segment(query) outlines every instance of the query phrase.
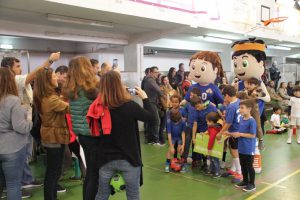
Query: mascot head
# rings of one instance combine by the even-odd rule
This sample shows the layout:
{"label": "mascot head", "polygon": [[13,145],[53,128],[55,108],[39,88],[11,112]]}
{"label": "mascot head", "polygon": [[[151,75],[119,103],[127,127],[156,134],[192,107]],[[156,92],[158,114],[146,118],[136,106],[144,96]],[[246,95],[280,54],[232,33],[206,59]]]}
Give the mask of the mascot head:
{"label": "mascot head", "polygon": [[252,77],[254,77],[260,79],[263,74],[265,69],[264,66],[264,61],[266,60],[266,56],[265,52],[266,46],[263,40],[256,40],[256,38],[249,38],[249,40],[238,41],[233,44],[232,47],[234,52],[232,56],[232,58],[234,66],[234,70],[235,74],[238,78],[242,80],[246,80]]}
{"label": "mascot head", "polygon": [[189,66],[190,68],[190,76],[192,80],[200,84],[205,84],[214,83],[215,80],[217,76],[219,76],[223,77],[224,75],[220,57],[217,53],[208,51],[200,51],[202,52],[198,52],[191,57]]}

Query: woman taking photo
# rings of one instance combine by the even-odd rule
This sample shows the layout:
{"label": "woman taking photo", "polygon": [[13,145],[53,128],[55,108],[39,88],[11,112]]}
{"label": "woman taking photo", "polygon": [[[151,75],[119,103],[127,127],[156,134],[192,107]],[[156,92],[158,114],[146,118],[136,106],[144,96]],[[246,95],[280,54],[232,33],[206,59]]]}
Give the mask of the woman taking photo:
{"label": "woman taking photo", "polygon": [[4,68],[0,68],[0,140],[0,198],[2,195],[3,188],[6,184],[7,194],[7,200],[21,200],[21,184],[22,174],[25,162],[26,154],[26,145],[28,142],[28,136],[32,127],[32,122],[27,119],[27,113],[25,108],[21,106],[21,102],[18,96],[17,88],[14,77],[8,69]]}
{"label": "woman taking photo", "polygon": [[[94,70],[90,61],[87,57],[79,56],[72,59],[69,63],[69,68],[67,76],[67,80],[65,86],[63,90],[63,94],[66,99],[69,100],[72,125],[73,132],[77,135],[84,152],[86,163],[86,175],[83,186],[83,200],[94,200],[97,192],[98,178],[98,170],[95,166],[95,160],[91,160],[91,150],[93,146],[97,143],[97,137],[92,137],[86,118],[89,107],[94,100],[97,96],[97,90],[96,88],[97,80],[95,76]],[[79,152],[79,150],[74,150]]]}
{"label": "woman taking photo", "polygon": [[[101,77],[99,89],[99,94],[98,103],[108,110],[110,117],[111,126],[110,134],[100,137],[99,143],[96,147],[94,157],[98,162],[100,167],[99,174],[99,186],[96,200],[107,200],[111,194],[110,181],[113,176],[116,172],[121,172],[126,184],[126,194],[128,200],[140,200],[139,189],[141,182],[142,184],[141,175],[142,162],[141,155],[140,142],[138,126],[138,121],[148,121],[155,120],[154,111],[151,107],[149,100],[145,92],[139,88],[136,88],[136,93],[143,101],[144,109],[133,100],[121,82],[120,74],[114,71],[110,71]],[[106,115],[104,112],[104,118],[107,117]],[[104,126],[104,121],[101,122]]]}
{"label": "woman taking photo", "polygon": [[57,77],[54,71],[50,68],[45,68],[39,70],[36,74],[34,89],[34,102],[39,113],[41,117],[41,127],[40,131],[41,135],[41,141],[47,152],[47,160],[45,177],[44,184],[44,200],[57,200],[57,193],[58,181],[61,174],[63,162],[64,157],[65,145],[69,143],[70,138],[66,123],[65,116],[67,112],[69,107],[68,103],[64,102],[58,95],[55,90],[58,86]]}
{"label": "woman taking photo", "polygon": [[176,69],[173,67],[172,66],[169,70],[168,75],[169,82],[173,89],[176,90],[178,89],[178,81],[176,77]]}

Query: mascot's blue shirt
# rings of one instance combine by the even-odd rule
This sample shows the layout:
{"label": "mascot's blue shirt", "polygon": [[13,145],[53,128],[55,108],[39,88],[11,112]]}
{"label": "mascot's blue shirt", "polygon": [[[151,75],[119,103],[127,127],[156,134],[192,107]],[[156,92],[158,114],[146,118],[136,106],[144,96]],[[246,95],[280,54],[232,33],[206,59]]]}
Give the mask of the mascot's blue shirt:
{"label": "mascot's blue shirt", "polygon": [[224,100],[222,95],[221,92],[217,86],[211,83],[205,86],[203,86],[198,83],[194,84],[189,88],[189,89],[185,97],[185,100],[190,101],[190,94],[191,90],[195,87],[199,89],[201,93],[201,96],[200,96],[203,102],[207,101],[208,100],[213,103],[217,106],[219,104],[223,104],[223,102]]}
{"label": "mascot's blue shirt", "polygon": [[[264,105],[265,105],[264,101],[260,99],[258,99],[258,104],[260,115],[261,116],[264,109]],[[238,86],[238,91],[241,91],[245,89],[244,82],[245,81],[239,81]]]}

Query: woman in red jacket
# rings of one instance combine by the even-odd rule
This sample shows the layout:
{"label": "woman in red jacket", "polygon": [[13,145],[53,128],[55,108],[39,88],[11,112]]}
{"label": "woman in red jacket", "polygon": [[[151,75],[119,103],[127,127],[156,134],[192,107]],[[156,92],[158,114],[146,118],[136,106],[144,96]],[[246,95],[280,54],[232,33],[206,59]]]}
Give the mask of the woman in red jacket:
{"label": "woman in red jacket", "polygon": [[97,160],[100,168],[99,171],[99,185],[96,200],[104,200],[108,199],[111,193],[110,182],[116,172],[121,172],[126,184],[126,194],[128,200],[140,200],[139,188],[142,183],[141,174],[142,163],[140,143],[138,125],[137,121],[148,121],[155,120],[155,116],[146,93],[139,88],[135,88],[136,93],[143,101],[144,108],[132,100],[130,95],[121,82],[120,74],[114,71],[110,71],[101,77],[99,87],[99,98],[96,100],[98,104],[97,106],[102,110],[101,115],[101,121],[103,130],[99,140],[99,145],[95,146],[94,157],[93,159]]}

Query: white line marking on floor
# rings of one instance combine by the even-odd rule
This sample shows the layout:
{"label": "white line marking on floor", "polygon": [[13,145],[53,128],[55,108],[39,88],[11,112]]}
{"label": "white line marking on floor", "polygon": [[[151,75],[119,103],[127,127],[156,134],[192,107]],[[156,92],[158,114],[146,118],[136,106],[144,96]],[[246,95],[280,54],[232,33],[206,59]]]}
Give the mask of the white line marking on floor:
{"label": "white line marking on floor", "polygon": [[[171,172],[167,173],[170,174],[186,178],[187,179],[193,180],[199,182],[205,183],[210,185],[217,186],[222,188],[226,188],[226,186],[225,185],[213,183],[199,179],[194,178],[187,176],[184,175],[180,173]],[[165,173],[164,170],[157,168],[152,167],[148,165],[144,165],[144,167],[157,171]]]}
{"label": "white line marking on floor", "polygon": [[[273,187],[283,188],[281,189],[287,189],[287,187],[285,186],[277,185]],[[265,182],[261,182],[261,184],[270,185],[272,185],[272,183]]]}

